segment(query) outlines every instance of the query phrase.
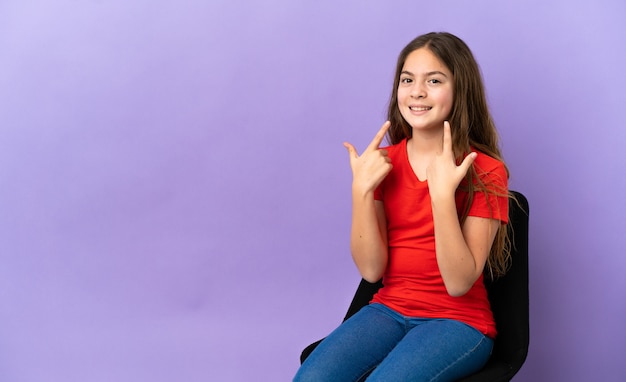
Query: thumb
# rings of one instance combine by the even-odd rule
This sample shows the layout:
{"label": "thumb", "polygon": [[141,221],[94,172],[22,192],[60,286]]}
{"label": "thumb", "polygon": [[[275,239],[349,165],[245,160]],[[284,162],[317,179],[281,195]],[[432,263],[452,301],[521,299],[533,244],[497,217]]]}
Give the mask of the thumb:
{"label": "thumb", "polygon": [[344,142],[343,145],[347,150],[350,156],[351,161],[353,159],[354,159],[358,158],[358,154],[357,151],[353,145],[347,142]]}
{"label": "thumb", "polygon": [[473,152],[471,153],[465,157],[463,161],[459,167],[462,169],[464,174],[466,174],[472,164],[475,160],[477,156],[477,153]]}

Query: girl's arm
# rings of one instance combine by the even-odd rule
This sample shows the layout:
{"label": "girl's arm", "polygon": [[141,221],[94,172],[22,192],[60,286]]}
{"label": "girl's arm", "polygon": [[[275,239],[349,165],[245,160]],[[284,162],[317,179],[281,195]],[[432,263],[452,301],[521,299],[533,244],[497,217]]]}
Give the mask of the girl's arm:
{"label": "girl's arm", "polygon": [[450,129],[449,122],[444,122],[443,151],[434,157],[427,170],[428,183],[434,221],[436,256],[440,272],[447,290],[451,296],[461,296],[466,294],[482,273],[488,257],[500,223],[499,220],[469,216],[461,228],[457,213],[455,199],[455,191],[476,157],[475,152],[468,155],[458,167],[455,163],[452,150]]}
{"label": "girl's arm", "polygon": [[387,230],[386,219],[382,202],[374,200],[372,192],[364,195],[353,189],[352,216],[352,224],[350,242],[351,253],[354,261],[362,277],[369,282],[373,283],[380,280],[386,268],[388,259]]}
{"label": "girl's arm", "polygon": [[386,268],[388,256],[387,235],[387,227],[383,204],[374,200],[374,191],[391,170],[392,166],[387,151],[378,148],[391,123],[386,122],[363,153],[359,156],[355,148],[349,143],[343,143],[350,155],[350,163],[353,175],[352,192],[352,224],[350,242],[352,257],[362,277],[369,282],[376,282],[381,278]]}
{"label": "girl's arm", "polygon": [[468,216],[461,228],[458,217],[454,197],[450,199],[439,198],[432,203],[435,231],[435,243],[438,266],[448,293],[452,296],[461,296],[467,293],[482,273],[491,249],[492,245],[500,224],[500,220]]}

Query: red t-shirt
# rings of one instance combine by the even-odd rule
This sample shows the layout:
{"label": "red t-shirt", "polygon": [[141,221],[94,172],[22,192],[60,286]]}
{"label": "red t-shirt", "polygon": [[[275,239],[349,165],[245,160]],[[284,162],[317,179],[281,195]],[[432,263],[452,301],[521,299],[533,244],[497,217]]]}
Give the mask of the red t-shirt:
{"label": "red t-shirt", "polygon": [[[372,302],[381,303],[407,317],[438,318],[454,319],[470,325],[489,337],[495,337],[496,330],[482,274],[465,296],[453,297],[448,294],[438,267],[435,252],[434,224],[427,181],[420,182],[407,159],[406,140],[387,148],[393,168],[375,192],[375,199],[383,202],[387,220],[389,255],[387,268],[383,276],[383,286],[373,298]],[[491,196],[489,202],[482,192],[476,192],[468,216],[473,216],[498,219],[504,223],[508,223],[508,198]],[[473,164],[484,183],[496,185],[499,192],[507,189],[507,174],[503,163],[479,152]],[[463,210],[463,204],[467,195],[457,190],[456,200],[459,216]]]}

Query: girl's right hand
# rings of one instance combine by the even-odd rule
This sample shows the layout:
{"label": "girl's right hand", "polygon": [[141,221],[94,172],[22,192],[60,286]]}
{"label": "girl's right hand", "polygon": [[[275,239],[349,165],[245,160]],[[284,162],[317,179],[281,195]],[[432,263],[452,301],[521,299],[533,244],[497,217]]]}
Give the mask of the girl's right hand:
{"label": "girl's right hand", "polygon": [[352,144],[344,141],[344,145],[347,149],[350,157],[350,164],[353,175],[353,190],[357,190],[364,194],[369,192],[373,192],[392,169],[391,159],[388,156],[387,150],[378,148],[390,126],[390,122],[386,121],[363,153],[360,156]]}

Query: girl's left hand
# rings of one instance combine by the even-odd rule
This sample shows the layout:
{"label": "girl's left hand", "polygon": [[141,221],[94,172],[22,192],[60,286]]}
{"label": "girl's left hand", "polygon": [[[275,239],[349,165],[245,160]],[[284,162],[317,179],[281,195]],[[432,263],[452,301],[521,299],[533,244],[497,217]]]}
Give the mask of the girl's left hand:
{"label": "girl's left hand", "polygon": [[462,179],[464,178],[477,155],[475,151],[466,156],[463,161],[459,166],[456,165],[454,153],[452,149],[452,142],[449,122],[445,120],[444,125],[442,151],[436,154],[426,169],[428,182],[429,192],[432,199],[442,197],[454,197],[455,192]]}

